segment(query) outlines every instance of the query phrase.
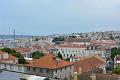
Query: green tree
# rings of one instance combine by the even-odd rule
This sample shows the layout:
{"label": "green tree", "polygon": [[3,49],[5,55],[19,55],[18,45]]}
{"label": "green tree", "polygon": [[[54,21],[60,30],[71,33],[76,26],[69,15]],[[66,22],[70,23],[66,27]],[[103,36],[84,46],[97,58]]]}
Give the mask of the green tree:
{"label": "green tree", "polygon": [[36,37],[35,40],[36,41],[40,40]]}
{"label": "green tree", "polygon": [[118,53],[119,55],[119,52],[117,48],[115,47],[111,49],[111,56],[112,60]]}
{"label": "green tree", "polygon": [[109,34],[109,38],[112,40],[114,40],[114,38],[112,34]]}
{"label": "green tree", "polygon": [[22,57],[18,59],[18,63],[21,64],[26,64],[27,63],[25,59],[23,58],[25,57]]}
{"label": "green tree", "polygon": [[120,48],[118,48],[118,55],[120,55]]}
{"label": "green tree", "polygon": [[8,54],[12,52],[13,51],[9,48],[2,48],[1,50],[8,53]]}
{"label": "green tree", "polygon": [[18,58],[18,63],[21,64],[26,64],[27,63],[25,59],[24,58],[20,53],[16,52],[17,53],[12,53],[10,54]]}
{"label": "green tree", "polygon": [[54,37],[52,41],[53,43],[58,44],[59,42],[59,44],[63,42],[65,40],[64,37],[60,36],[58,37]]}
{"label": "green tree", "polygon": [[63,59],[62,55],[61,55],[59,51],[58,56],[58,58]]}
{"label": "green tree", "polygon": [[10,54],[18,58],[18,63],[21,64],[26,64],[27,63],[23,56],[19,53],[14,50],[13,50],[9,48],[2,48],[1,50],[8,53],[9,54]]}
{"label": "green tree", "polygon": [[65,80],[69,80],[66,78],[62,79]]}
{"label": "green tree", "polygon": [[68,58],[64,60],[69,61],[70,61],[70,58]]}
{"label": "green tree", "polygon": [[37,51],[32,53],[32,58],[37,59],[38,59],[43,56],[45,55],[41,52]]}
{"label": "green tree", "polygon": [[17,52],[15,53],[9,53],[12,55],[18,58],[24,57],[19,53]]}
{"label": "green tree", "polygon": [[118,66],[114,69],[114,73],[120,75],[120,66]]}

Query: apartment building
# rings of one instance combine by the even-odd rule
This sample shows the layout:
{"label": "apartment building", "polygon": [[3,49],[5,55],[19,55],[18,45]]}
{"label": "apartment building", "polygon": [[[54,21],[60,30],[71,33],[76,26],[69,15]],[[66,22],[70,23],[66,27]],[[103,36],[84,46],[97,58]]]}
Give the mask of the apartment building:
{"label": "apartment building", "polygon": [[39,59],[35,60],[34,60],[28,64],[26,64],[26,68],[25,72],[34,74],[46,77],[57,78],[59,78],[63,80],[64,78],[71,79],[73,76],[73,63],[65,61],[55,57],[53,54],[49,53],[50,54],[47,54],[43,57]]}
{"label": "apartment building", "polygon": [[85,45],[81,45],[69,43],[70,44],[63,44],[56,46],[55,45],[55,49],[52,49],[54,53],[55,54],[59,53],[62,54],[63,58],[65,59],[70,58],[70,60],[74,62],[75,61],[80,59],[80,57],[85,57],[97,55],[101,55],[100,56],[105,58],[106,54],[106,48],[98,46],[93,46]]}

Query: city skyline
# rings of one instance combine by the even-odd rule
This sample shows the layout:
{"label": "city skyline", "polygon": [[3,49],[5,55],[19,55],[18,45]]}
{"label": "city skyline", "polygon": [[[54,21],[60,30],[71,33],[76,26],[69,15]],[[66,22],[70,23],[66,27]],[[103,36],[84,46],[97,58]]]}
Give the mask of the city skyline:
{"label": "city skyline", "polygon": [[42,35],[57,34],[61,33],[63,34],[67,33],[86,32],[99,31],[120,30],[119,25],[120,25],[119,20],[120,22],[120,1],[118,0],[94,0],[91,1],[87,0],[74,0],[76,1],[68,0],[59,0],[61,1],[49,0],[46,1],[42,0],[22,0],[18,1],[14,0],[1,0],[0,3],[0,34],[2,34],[13,30],[14,29],[17,31],[15,32],[19,31],[30,35]]}

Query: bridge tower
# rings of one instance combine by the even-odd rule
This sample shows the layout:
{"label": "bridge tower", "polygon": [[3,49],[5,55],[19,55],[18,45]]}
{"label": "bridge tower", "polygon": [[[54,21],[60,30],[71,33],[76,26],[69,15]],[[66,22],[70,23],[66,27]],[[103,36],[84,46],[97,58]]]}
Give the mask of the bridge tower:
{"label": "bridge tower", "polygon": [[14,28],[14,41],[16,36],[15,30]]}

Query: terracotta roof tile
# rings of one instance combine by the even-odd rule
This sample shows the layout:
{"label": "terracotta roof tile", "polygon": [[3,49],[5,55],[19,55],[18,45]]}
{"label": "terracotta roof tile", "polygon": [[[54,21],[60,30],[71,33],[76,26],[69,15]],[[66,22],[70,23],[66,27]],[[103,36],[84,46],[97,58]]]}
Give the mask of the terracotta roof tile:
{"label": "terracotta roof tile", "polygon": [[27,53],[32,51],[32,48],[15,48],[13,49],[22,54]]}
{"label": "terracotta roof tile", "polygon": [[[96,74],[96,80],[118,80],[119,75],[114,75],[102,74]],[[85,73],[83,74],[82,74],[78,76],[78,80],[91,80],[91,77],[89,76],[93,75],[89,73]]]}
{"label": "terracotta roof tile", "polygon": [[37,67],[47,68],[52,69],[63,67],[70,65],[73,65],[73,63],[65,61],[61,59],[59,59],[59,64],[56,59],[57,59],[53,54],[49,53],[50,54],[47,54],[41,58],[40,59],[36,59],[32,61],[30,62],[32,63],[26,64],[26,66]]}
{"label": "terracotta roof tile", "polygon": [[2,54],[7,53],[0,50],[0,54]]}
{"label": "terracotta roof tile", "polygon": [[94,57],[92,57],[82,60],[79,61],[74,63],[74,71],[77,72],[78,72],[80,67],[81,67],[82,72],[87,72],[92,70],[98,68],[104,64],[105,64],[105,62],[93,56]]}

